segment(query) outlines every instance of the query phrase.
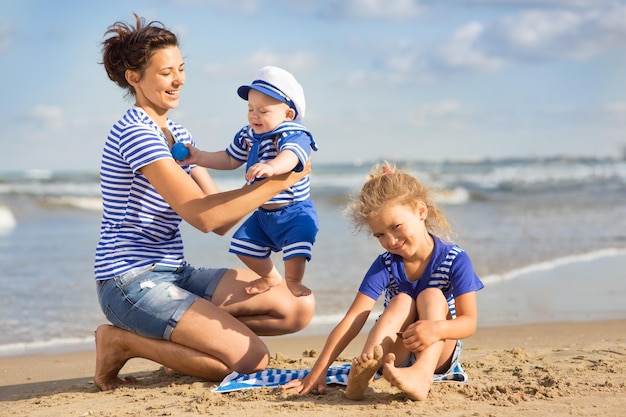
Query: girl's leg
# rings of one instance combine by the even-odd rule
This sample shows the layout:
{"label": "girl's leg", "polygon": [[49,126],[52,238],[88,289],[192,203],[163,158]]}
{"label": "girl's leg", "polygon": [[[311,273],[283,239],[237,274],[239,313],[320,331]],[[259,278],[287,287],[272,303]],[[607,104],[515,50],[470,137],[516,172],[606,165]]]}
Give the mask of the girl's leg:
{"label": "girl's leg", "polygon": [[213,295],[211,302],[243,323],[255,333],[263,336],[289,334],[303,329],[308,325],[313,316],[315,308],[315,300],[313,294],[301,297],[294,297],[288,289],[284,280],[276,286],[265,292],[255,295],[248,294],[245,289],[253,281],[258,278],[256,274],[249,270],[239,269],[231,269],[224,274]]}
{"label": "girl's leg", "polygon": [[264,369],[269,361],[268,349],[258,336],[238,320],[206,300],[197,299],[183,315],[174,329],[170,341],[145,337],[132,332],[108,325],[101,325],[96,332],[96,368],[94,383],[102,390],[112,390],[124,382],[117,375],[124,365],[129,359],[138,357],[152,360],[180,373],[212,381],[220,381],[231,372],[250,373]]}
{"label": "girl's leg", "polygon": [[260,294],[267,291],[271,288],[277,286],[284,279],[274,265],[270,258],[259,258],[237,255],[242,262],[251,270],[260,276],[250,283],[245,289],[246,292],[251,295]]}
{"label": "girl's leg", "polygon": [[[437,369],[448,361],[452,354],[456,344],[456,340],[440,340],[420,352],[414,352],[416,359],[415,363],[407,368],[397,368],[395,363],[396,357],[392,352],[385,358],[383,368],[383,375],[390,383],[406,393],[411,399],[422,400],[426,399],[433,381],[433,376]],[[419,320],[446,320],[449,312],[446,299],[441,291],[437,289],[426,289],[419,294],[416,302]]]}
{"label": "girl's leg", "polygon": [[346,391],[346,398],[353,400],[361,400],[365,393],[376,372],[381,368],[385,352],[395,352],[405,358],[410,354],[398,339],[397,333],[415,320],[415,309],[413,301],[408,295],[398,294],[389,304],[372,328],[360,356],[353,358]]}
{"label": "girl's leg", "polygon": [[297,297],[310,295],[313,292],[307,287],[302,284],[307,260],[307,258],[303,256],[296,256],[284,261],[285,269],[285,277],[287,286],[293,295]]}

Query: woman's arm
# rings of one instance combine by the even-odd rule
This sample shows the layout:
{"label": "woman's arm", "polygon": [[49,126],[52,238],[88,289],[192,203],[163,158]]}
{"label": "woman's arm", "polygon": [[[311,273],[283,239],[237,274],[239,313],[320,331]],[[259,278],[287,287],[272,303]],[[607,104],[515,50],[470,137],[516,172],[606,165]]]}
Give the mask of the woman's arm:
{"label": "woman's arm", "polygon": [[278,155],[273,159],[264,163],[259,163],[252,165],[245,175],[247,181],[252,182],[257,178],[269,177],[286,173],[294,169],[300,162],[297,155],[291,150],[287,149],[278,153]]}
{"label": "woman's arm", "polygon": [[[212,178],[206,168],[200,166],[196,166],[191,170],[190,174],[192,178],[205,193],[207,195],[219,193],[220,191],[217,185]],[[214,229],[213,228],[213,232],[221,236],[225,235],[238,221],[235,221],[231,223]]]}
{"label": "woman's arm", "polygon": [[220,191],[217,185],[206,169],[200,166],[195,166],[197,167],[192,168],[190,172],[191,177],[206,195],[215,194]]}
{"label": "woman's arm", "polygon": [[339,324],[331,331],[319,356],[308,375],[302,380],[296,380],[288,382],[283,388],[296,393],[307,394],[315,390],[324,395],[326,388],[326,374],[328,369],[338,356],[359,333],[365,324],[370,313],[376,302],[375,300],[359,292],[356,296],[352,304]]}
{"label": "woman's arm", "polygon": [[286,174],[269,178],[259,183],[239,189],[207,195],[201,187],[172,159],[161,159],[142,167],[142,172],[159,193],[178,214],[191,225],[203,232],[210,232],[230,224],[234,224],[246,215],[283,190],[288,188],[310,172],[310,164],[301,172],[297,173],[293,172]]}

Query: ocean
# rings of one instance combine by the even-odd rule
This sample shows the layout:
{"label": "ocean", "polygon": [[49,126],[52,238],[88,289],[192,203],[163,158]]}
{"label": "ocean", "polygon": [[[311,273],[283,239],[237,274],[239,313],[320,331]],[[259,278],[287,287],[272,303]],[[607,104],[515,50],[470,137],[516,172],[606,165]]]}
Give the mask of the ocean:
{"label": "ocean", "polygon": [[[487,286],[478,293],[479,327],[553,321],[576,321],[626,318],[626,161],[609,159],[560,158],[514,159],[458,161],[395,161],[399,165],[433,189],[438,204],[450,221],[454,234],[450,237],[469,253],[476,271]],[[96,299],[92,265],[99,229],[101,207],[97,172],[62,172],[39,170],[28,170],[19,172],[0,172],[0,277],[2,284],[2,301],[0,305],[0,356],[88,349],[93,348],[93,329],[106,322]],[[343,213],[348,197],[358,191],[372,165],[368,163],[313,164],[312,193],[320,218],[320,232],[303,282],[316,293],[317,309],[312,323],[296,335],[324,335],[339,321],[352,301],[360,281],[374,259],[382,250],[376,240],[365,232],[356,233]],[[182,228],[187,260],[195,266],[243,266],[238,259],[227,252],[230,234],[224,237],[201,233],[183,223]],[[221,189],[228,190],[242,186],[242,171],[212,173]],[[274,258],[278,265],[282,264],[278,254]]]}

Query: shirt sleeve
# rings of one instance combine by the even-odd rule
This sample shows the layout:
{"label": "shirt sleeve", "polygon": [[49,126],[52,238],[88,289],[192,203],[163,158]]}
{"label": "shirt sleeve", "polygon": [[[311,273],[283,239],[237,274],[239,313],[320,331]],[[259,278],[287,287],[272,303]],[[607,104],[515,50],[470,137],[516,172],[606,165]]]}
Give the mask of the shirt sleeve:
{"label": "shirt sleeve", "polygon": [[226,149],[226,153],[234,159],[240,162],[246,162],[249,153],[248,138],[248,126],[245,126],[236,133],[232,141]]}
{"label": "shirt sleeve", "polygon": [[381,254],[372,264],[360,284],[359,291],[360,292],[374,300],[377,300],[390,283],[390,277]]}
{"label": "shirt sleeve", "polygon": [[119,140],[119,151],[124,160],[126,160],[133,171],[136,172],[144,166],[161,159],[172,157],[167,145],[161,136],[160,136],[152,129],[148,127],[137,127],[136,125],[122,131]]}
{"label": "shirt sleeve", "polygon": [[298,158],[299,162],[294,171],[296,172],[300,172],[306,164],[312,152],[312,137],[305,132],[297,131],[289,134],[283,137],[281,137],[278,143],[278,147],[280,151],[289,150],[295,153]]}
{"label": "shirt sleeve", "polygon": [[484,285],[475,272],[469,255],[464,251],[459,253],[452,264],[450,273],[452,286],[451,291],[454,297],[456,297],[469,292],[477,291],[485,287]]}

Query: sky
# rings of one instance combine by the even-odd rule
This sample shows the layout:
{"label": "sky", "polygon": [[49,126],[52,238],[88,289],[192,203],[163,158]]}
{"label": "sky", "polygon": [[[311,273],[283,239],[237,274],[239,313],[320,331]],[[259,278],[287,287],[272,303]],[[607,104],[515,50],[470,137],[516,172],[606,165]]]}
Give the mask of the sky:
{"label": "sky", "polygon": [[268,64],[282,67],[293,73],[304,88],[307,104],[305,123],[320,146],[313,163],[359,162],[384,160],[466,160],[527,157],[621,157],[626,150],[626,0],[318,0],[296,1],[270,0],[117,0],[97,1],[4,0],[0,5],[0,73],[5,97],[0,101],[0,120],[3,132],[0,171],[34,169],[97,171],[104,141],[111,127],[133,103],[107,76],[101,63],[101,45],[106,29],[116,21],[133,22],[133,14],[161,22],[179,36],[187,77],[178,108],[168,116],[188,128],[202,150],[224,149],[240,127],[246,124],[247,104],[235,94],[238,86],[251,82],[258,69]]}

